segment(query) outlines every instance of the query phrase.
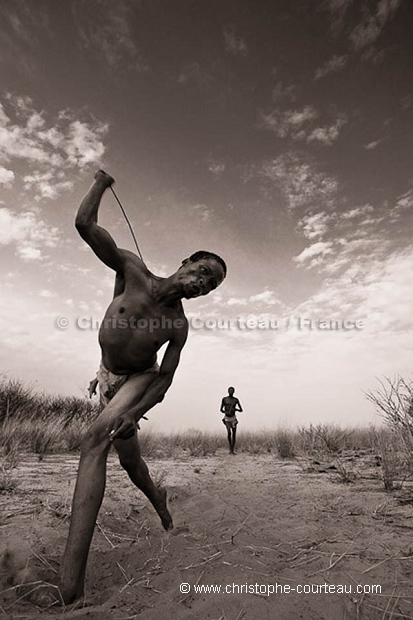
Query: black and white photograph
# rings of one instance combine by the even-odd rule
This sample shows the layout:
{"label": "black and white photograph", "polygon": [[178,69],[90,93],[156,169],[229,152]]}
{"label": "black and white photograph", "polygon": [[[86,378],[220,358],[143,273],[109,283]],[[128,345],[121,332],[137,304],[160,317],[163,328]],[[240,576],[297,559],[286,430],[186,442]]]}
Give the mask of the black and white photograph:
{"label": "black and white photograph", "polygon": [[83,620],[413,620],[413,0],[0,0],[0,620],[52,619]]}

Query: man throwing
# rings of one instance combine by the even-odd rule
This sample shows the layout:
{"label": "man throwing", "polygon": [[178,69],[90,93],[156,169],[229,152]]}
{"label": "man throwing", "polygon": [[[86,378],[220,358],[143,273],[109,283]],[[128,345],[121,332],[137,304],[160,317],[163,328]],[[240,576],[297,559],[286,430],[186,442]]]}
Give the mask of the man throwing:
{"label": "man throwing", "polygon": [[[171,383],[187,338],[188,326],[181,300],[206,295],[220,284],[226,276],[226,263],[215,254],[201,250],[184,260],[177,271],[167,278],[156,277],[133,252],[118,248],[110,234],[97,224],[100,202],[105,190],[114,183],[114,179],[103,171],[98,171],[95,176],[95,182],[81,204],[76,217],[76,229],[100,260],[116,272],[114,299],[109,306],[99,332],[99,341],[102,353],[102,363],[98,373],[98,379],[105,406],[82,441],[79,467],[73,501],[69,535],[60,571],[60,589],[64,602],[68,604],[83,596],[86,565],[96,519],[104,495],[107,457],[112,444],[117,452],[122,466],[132,481],[148,498],[157,512],[165,529],[172,528],[172,519],[167,507],[165,490],[156,487],[140,454],[136,430],[138,421],[153,407],[162,400]],[[166,342],[168,345],[160,367],[157,363],[157,352]]]}
{"label": "man throwing", "polygon": [[228,387],[228,396],[222,399],[220,411],[224,414],[223,422],[227,428],[228,440],[230,448],[230,453],[234,454],[236,438],[236,430],[238,422],[236,415],[236,412],[242,412],[243,410],[239,401],[234,395],[234,387]]}

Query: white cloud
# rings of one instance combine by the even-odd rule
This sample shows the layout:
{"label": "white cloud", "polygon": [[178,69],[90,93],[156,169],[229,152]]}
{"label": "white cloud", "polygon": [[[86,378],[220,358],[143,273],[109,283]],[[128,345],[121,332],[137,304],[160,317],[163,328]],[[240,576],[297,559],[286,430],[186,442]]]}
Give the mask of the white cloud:
{"label": "white cloud", "polygon": [[74,165],[81,167],[100,160],[104,154],[105,148],[101,140],[102,133],[106,133],[106,125],[91,127],[86,123],[76,120],[69,124],[68,137],[65,150],[68,157],[68,162]]}
{"label": "white cloud", "polygon": [[0,184],[4,186],[5,188],[9,189],[12,185],[14,181],[15,177],[14,172],[5,168],[5,167],[0,165]]}
{"label": "white cloud", "polygon": [[316,119],[319,114],[316,109],[311,106],[306,106],[301,110],[287,110],[285,111],[275,110],[268,114],[262,113],[261,116],[263,122],[263,126],[271,131],[280,138],[284,138],[290,136],[294,139],[303,139],[306,135],[302,128],[302,126]]}
{"label": "white cloud", "polygon": [[363,148],[366,150],[372,150],[376,148],[382,141],[383,143],[384,138],[374,141],[372,141],[363,145]]}
{"label": "white cloud", "polygon": [[232,297],[228,299],[226,303],[229,306],[233,306],[240,305],[244,306],[248,304],[248,300],[245,298],[238,298]]}
{"label": "white cloud", "polygon": [[270,290],[266,290],[261,293],[256,294],[249,297],[249,301],[252,303],[262,303],[269,306],[278,305],[281,303],[276,297],[274,292]]}
{"label": "white cloud", "polygon": [[61,181],[57,180],[58,176],[54,173],[49,172],[43,173],[36,171],[32,174],[26,175],[23,180],[25,189],[35,188],[37,193],[36,200],[39,200],[43,198],[54,199],[63,191],[73,189],[73,181]]}
{"label": "white cloud", "polygon": [[21,259],[28,262],[41,260],[42,254],[40,249],[29,245],[24,244],[17,247],[16,252]]}
{"label": "white cloud", "polygon": [[336,141],[339,136],[340,131],[343,126],[347,123],[347,119],[343,116],[330,125],[321,127],[314,128],[306,137],[307,142],[312,142],[316,141],[328,146],[332,145]]}
{"label": "white cloud", "polygon": [[[99,164],[105,150],[103,140],[108,130],[107,125],[93,118],[86,120],[75,118],[73,111],[61,111],[55,120],[46,120],[44,113],[35,109],[30,98],[13,96],[9,94],[0,105],[0,160],[9,164],[19,161],[31,166],[35,165],[37,169],[24,177],[25,189],[34,188],[37,192],[36,199],[47,198],[54,198],[62,192],[72,188],[72,182],[65,180],[66,172],[78,169],[83,170],[88,164]],[[0,182],[9,184],[14,180],[13,171],[0,166]]]}
{"label": "white cloud", "polygon": [[308,269],[317,265],[328,255],[332,254],[332,242],[325,242],[319,241],[307,247],[297,256],[292,259],[296,262],[301,265],[308,262]]}
{"label": "white cloud", "polygon": [[[337,316],[350,312],[354,316],[365,318],[368,325],[368,331],[372,334],[379,332],[384,339],[390,332],[411,329],[411,309],[413,305],[413,292],[410,275],[413,268],[413,248],[409,247],[401,251],[383,252],[372,251],[373,243],[367,243],[364,248],[366,252],[362,262],[353,260],[341,274],[325,280],[319,291],[297,309],[296,313],[305,312],[312,316]],[[353,252],[357,250],[353,243],[351,250]]]}
{"label": "white cloud", "polygon": [[42,220],[38,220],[36,215],[32,212],[26,212],[17,214],[6,208],[1,207],[0,210],[0,245],[15,245],[16,250],[16,254],[26,261],[37,260],[43,258],[42,249],[46,247],[56,247],[59,237],[59,233],[57,227],[51,227]]}
{"label": "white cloud", "polygon": [[328,230],[328,223],[332,216],[328,215],[324,212],[317,212],[319,213],[311,214],[307,215],[299,221],[298,226],[302,231],[305,237],[309,239],[313,239],[318,237],[322,237]]}
{"label": "white cloud", "polygon": [[46,289],[44,289],[40,291],[39,295],[44,298],[49,299],[56,297],[56,293]]}
{"label": "white cloud", "polygon": [[[280,305],[281,303],[272,290],[266,288],[264,291],[245,297],[237,297],[231,296],[226,300],[222,295],[217,295],[213,303],[219,304],[219,308],[224,306],[229,307],[244,307],[251,304],[269,306]],[[219,309],[216,311],[219,313]]]}
{"label": "white cloud", "polygon": [[[304,249],[302,253],[293,259],[298,264],[307,268],[317,268],[317,270],[327,276],[340,273],[351,268],[355,265],[359,265],[361,261],[368,261],[372,255],[379,260],[384,259],[390,248],[390,243],[384,239],[381,233],[375,236],[370,233],[366,236],[357,230],[351,237],[336,237],[327,241],[317,242],[310,246]],[[371,223],[377,223],[374,218]],[[354,269],[351,277],[354,277]],[[358,224],[361,228],[362,223]]]}
{"label": "white cloud", "polygon": [[366,204],[366,205],[356,207],[349,210],[341,213],[340,216],[343,219],[347,220],[351,220],[361,216],[363,216],[367,214],[372,212],[374,209],[370,204]]}
{"label": "white cloud", "polygon": [[402,195],[398,197],[395,204],[392,209],[389,210],[389,215],[392,221],[395,221],[401,217],[402,213],[407,210],[412,209],[413,205],[413,189],[410,189]]}
{"label": "white cloud", "polygon": [[306,106],[300,110],[290,110],[282,111],[276,109],[269,113],[261,113],[261,120],[264,127],[275,134],[278,138],[285,138],[289,137],[297,141],[304,141],[311,142],[318,141],[326,146],[330,146],[336,141],[339,136],[340,130],[347,121],[346,117],[342,114],[330,124],[318,127],[314,125],[315,120],[319,118],[319,112],[312,106]]}

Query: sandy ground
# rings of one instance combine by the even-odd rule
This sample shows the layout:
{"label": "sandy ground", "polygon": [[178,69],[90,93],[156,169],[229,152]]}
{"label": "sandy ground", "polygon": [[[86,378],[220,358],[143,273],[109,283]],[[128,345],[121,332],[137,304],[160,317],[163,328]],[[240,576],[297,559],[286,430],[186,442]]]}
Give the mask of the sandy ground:
{"label": "sandy ground", "polygon": [[[307,459],[284,462],[270,454],[257,456],[241,453],[234,456],[222,452],[213,457],[147,460],[153,475],[167,487],[175,528],[170,534],[163,531],[157,516],[145,497],[133,488],[114,458],[110,456],[107,489],[92,545],[87,574],[86,607],[41,610],[20,597],[14,586],[23,578],[18,571],[28,563],[53,573],[59,562],[67,534],[70,505],[78,459],[67,455],[46,456],[40,463],[35,456],[23,457],[14,473],[17,485],[13,492],[1,494],[0,549],[2,555],[1,578],[0,618],[32,618],[42,615],[48,618],[125,620],[129,619],[281,620],[305,618],[309,620],[413,618],[413,490],[405,487],[396,494],[385,493],[373,453],[341,455],[341,462],[358,475],[354,483],[344,485],[335,469],[329,469],[334,459],[318,465]],[[302,593],[296,590],[309,588],[321,583],[324,589],[342,586],[347,592]],[[221,586],[222,593],[195,592],[195,586]],[[191,585],[189,593],[179,591],[182,583]],[[370,592],[356,593],[357,584]],[[381,593],[372,593],[374,586],[381,586]],[[279,590],[288,586],[291,592]]]}

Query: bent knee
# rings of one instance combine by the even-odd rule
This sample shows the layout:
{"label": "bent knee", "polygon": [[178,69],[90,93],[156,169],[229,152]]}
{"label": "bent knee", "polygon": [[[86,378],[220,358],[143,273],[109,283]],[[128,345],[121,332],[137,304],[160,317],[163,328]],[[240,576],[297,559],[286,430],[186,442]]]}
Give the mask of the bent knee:
{"label": "bent knee", "polygon": [[81,453],[90,453],[91,451],[104,452],[110,448],[111,443],[109,439],[109,435],[107,429],[99,427],[92,426],[85,434],[81,442]]}

